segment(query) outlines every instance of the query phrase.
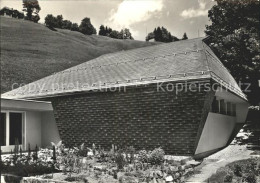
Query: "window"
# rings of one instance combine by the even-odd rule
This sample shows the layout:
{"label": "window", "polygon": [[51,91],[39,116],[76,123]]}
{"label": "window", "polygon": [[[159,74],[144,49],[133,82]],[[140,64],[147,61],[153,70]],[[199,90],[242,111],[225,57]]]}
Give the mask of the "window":
{"label": "window", "polygon": [[215,113],[224,114],[222,115],[236,116],[236,104],[232,103],[233,102],[226,101],[223,99],[219,99],[215,97],[212,103],[211,112]]}
{"label": "window", "polygon": [[14,113],[13,112],[9,113],[10,115],[10,129],[9,144],[11,145],[15,145],[16,140],[18,140],[19,144],[22,144],[22,113]]}
{"label": "window", "polygon": [[236,116],[236,104],[232,104],[232,114],[230,115],[235,116]]}
{"label": "window", "polygon": [[6,113],[2,113],[1,111],[0,122],[0,144],[1,146],[5,146],[6,144]]}
{"label": "window", "polygon": [[213,101],[212,108],[212,112],[217,113],[219,113],[219,101],[215,99],[217,98],[215,96]]}
{"label": "window", "polygon": [[222,98],[220,101],[220,114],[226,114],[226,104],[224,100]]}
{"label": "window", "polygon": [[5,112],[1,112],[0,121],[0,145],[3,146],[15,145],[18,140],[18,144],[22,145],[24,141],[24,136],[23,138],[24,130],[24,113],[20,112],[15,112],[3,111]]}
{"label": "window", "polygon": [[231,102],[227,102],[227,115],[232,115],[232,106]]}

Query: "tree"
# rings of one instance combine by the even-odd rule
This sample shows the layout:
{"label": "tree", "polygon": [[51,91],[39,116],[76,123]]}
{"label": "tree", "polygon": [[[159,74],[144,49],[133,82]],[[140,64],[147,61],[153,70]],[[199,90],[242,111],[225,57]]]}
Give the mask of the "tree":
{"label": "tree", "polygon": [[154,32],[150,32],[152,33],[148,33],[148,35],[147,35],[145,40],[148,41],[152,39],[154,39]]}
{"label": "tree", "polygon": [[79,27],[77,23],[73,23],[71,27],[71,30],[74,31],[79,31]]}
{"label": "tree", "polygon": [[26,19],[31,21],[38,22],[40,19],[39,15],[38,15],[41,9],[39,5],[38,0],[23,0],[23,11],[27,12],[26,13]]}
{"label": "tree", "polygon": [[[230,0],[216,0],[217,4],[213,6],[208,15],[213,24],[206,26],[206,34],[209,36],[206,42],[229,70],[237,82],[246,83],[250,83],[250,92],[245,91],[251,104],[257,104],[260,100],[260,89],[258,85],[258,81],[260,78],[260,54],[259,27],[260,29],[259,20],[259,0],[240,0],[236,1]],[[241,85],[242,89],[246,89],[247,84]]]}
{"label": "tree", "polygon": [[33,15],[32,20],[33,22],[38,23],[39,19],[40,21],[40,16],[38,14],[34,16]]}
{"label": "tree", "polygon": [[52,14],[48,14],[45,18],[45,25],[48,27],[52,28],[56,27],[56,19]]}
{"label": "tree", "polygon": [[179,41],[180,39],[174,36],[172,36],[172,41],[174,42],[175,41]]}
{"label": "tree", "polygon": [[119,38],[121,37],[119,32],[115,30],[113,30],[109,35],[109,37],[117,39],[121,39]]}
{"label": "tree", "polygon": [[113,31],[111,28],[106,26],[105,28],[104,25],[102,25],[100,26],[99,35],[104,36],[106,36],[111,37],[109,36],[112,31]]}
{"label": "tree", "polygon": [[162,33],[161,38],[161,42],[172,42],[172,36],[170,32],[168,32],[168,30],[166,28],[162,27],[161,30],[161,35]]}
{"label": "tree", "polygon": [[155,29],[154,33],[155,37],[155,41],[162,41],[162,32],[160,27],[156,28],[158,29]]}
{"label": "tree", "polygon": [[68,20],[63,20],[62,25],[62,29],[67,29],[71,30],[72,28],[72,22]]}
{"label": "tree", "polygon": [[58,15],[56,18],[57,24],[57,28],[62,28],[63,24],[63,16],[62,15]]}
{"label": "tree", "polygon": [[106,31],[104,25],[101,25],[99,29],[99,33],[98,34],[102,36],[106,36]]}
{"label": "tree", "polygon": [[149,33],[148,34],[146,38],[146,41],[150,41],[149,40],[154,38],[155,41],[164,42],[171,42],[180,40],[176,37],[171,35],[171,34],[166,28],[162,27],[159,27],[155,28],[153,32]]}
{"label": "tree", "polygon": [[106,36],[110,36],[108,35],[113,31],[112,28],[106,26],[105,30],[106,34]]}
{"label": "tree", "polygon": [[187,40],[188,38],[186,32],[185,32],[182,38],[182,40]]}
{"label": "tree", "polygon": [[89,35],[96,34],[96,30],[92,24],[91,23],[90,18],[87,17],[85,18],[81,21],[81,23],[79,27],[79,31],[84,34]]}
{"label": "tree", "polygon": [[129,29],[125,28],[126,29],[122,29],[120,32],[120,38],[118,39],[132,39],[133,40],[132,34],[131,33]]}

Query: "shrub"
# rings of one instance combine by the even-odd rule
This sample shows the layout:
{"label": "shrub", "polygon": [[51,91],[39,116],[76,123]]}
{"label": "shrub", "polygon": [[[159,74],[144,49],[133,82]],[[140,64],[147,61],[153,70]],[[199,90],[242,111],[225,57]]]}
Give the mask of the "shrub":
{"label": "shrub", "polygon": [[135,148],[132,146],[128,147],[126,149],[126,158],[128,163],[133,163],[134,161]]}
{"label": "shrub", "polygon": [[224,177],[224,182],[232,182],[233,176],[234,175],[228,174]]}
{"label": "shrub", "polygon": [[242,177],[242,169],[240,165],[239,164],[235,164],[234,169],[234,174],[239,177]]}
{"label": "shrub", "polygon": [[87,157],[88,155],[89,150],[84,143],[80,145],[78,149],[79,149],[77,154],[78,156]]}
{"label": "shrub", "polygon": [[156,148],[152,151],[146,152],[148,151],[144,150],[139,151],[138,156],[139,161],[141,161],[143,163],[149,163],[153,165],[162,165],[160,164],[164,162],[165,151],[161,148]]}
{"label": "shrub", "polygon": [[140,162],[141,161],[143,163],[148,163],[149,157],[149,156],[146,150],[140,150],[138,154],[138,158]]}
{"label": "shrub", "polygon": [[150,154],[149,159],[149,163],[153,164],[154,165],[161,165],[159,164],[163,163],[165,154],[164,150],[161,148],[157,148],[153,150]]}
{"label": "shrub", "polygon": [[116,163],[119,170],[123,169],[123,168],[126,163],[124,156],[122,153],[122,150],[118,150],[118,151],[115,155],[115,163]]}
{"label": "shrub", "polygon": [[250,173],[246,175],[245,176],[243,179],[244,182],[249,183],[256,183],[256,175],[254,173]]}

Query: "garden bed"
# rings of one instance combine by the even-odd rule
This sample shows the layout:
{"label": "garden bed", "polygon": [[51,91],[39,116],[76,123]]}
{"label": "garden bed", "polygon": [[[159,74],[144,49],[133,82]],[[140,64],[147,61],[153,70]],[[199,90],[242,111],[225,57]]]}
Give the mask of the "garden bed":
{"label": "garden bed", "polygon": [[49,149],[42,149],[33,153],[23,154],[17,152],[8,156],[3,156],[2,171],[5,176],[6,182],[14,182],[15,177],[18,181],[27,182],[67,182],[112,183],[120,182],[129,183],[136,183],[143,182],[147,183],[156,181],[159,182],[185,182],[186,178],[193,174],[193,168],[200,163],[191,159],[190,157],[180,156],[173,156],[165,155],[164,151],[160,148],[157,148],[152,151],[144,151],[146,150],[137,151],[132,147],[128,147],[124,149],[119,149],[113,145],[110,151],[105,151],[100,148],[96,148],[94,144],[92,148],[87,148],[83,143],[81,146],[70,149],[60,143]]}

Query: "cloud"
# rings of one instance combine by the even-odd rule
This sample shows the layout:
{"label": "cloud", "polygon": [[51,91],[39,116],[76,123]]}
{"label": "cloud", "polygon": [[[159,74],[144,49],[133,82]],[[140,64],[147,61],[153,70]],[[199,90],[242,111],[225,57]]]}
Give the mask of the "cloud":
{"label": "cloud", "polygon": [[199,3],[199,7],[198,9],[190,8],[182,11],[180,15],[184,18],[192,18],[202,16],[206,16],[208,13],[208,9],[206,9],[206,3],[200,0]]}
{"label": "cloud", "polygon": [[111,16],[107,20],[113,24],[115,28],[130,27],[131,25],[136,23],[145,21],[152,17],[154,13],[161,11],[163,7],[163,0],[123,0],[125,1],[121,2],[116,10],[111,11]]}

